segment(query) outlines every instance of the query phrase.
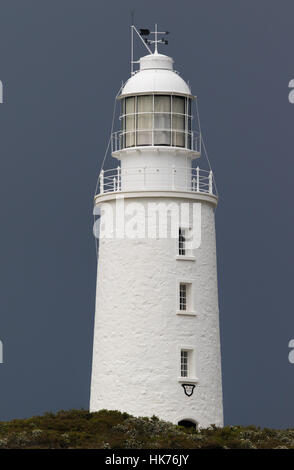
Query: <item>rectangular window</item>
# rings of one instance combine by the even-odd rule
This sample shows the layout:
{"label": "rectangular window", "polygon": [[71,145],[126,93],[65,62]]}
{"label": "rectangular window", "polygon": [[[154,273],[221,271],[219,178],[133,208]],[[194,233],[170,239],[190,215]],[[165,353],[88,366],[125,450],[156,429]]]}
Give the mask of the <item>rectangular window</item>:
{"label": "rectangular window", "polygon": [[180,311],[186,311],[187,309],[187,284],[181,283],[180,286],[179,304],[179,307]]}
{"label": "rectangular window", "polygon": [[178,247],[178,254],[181,256],[185,256],[186,254],[186,242],[185,233],[185,229],[181,228],[179,228],[179,232]]}
{"label": "rectangular window", "polygon": [[188,377],[189,375],[189,352],[191,351],[185,350],[181,350],[181,365],[180,369],[181,373],[181,377]]}
{"label": "rectangular window", "polygon": [[195,260],[195,250],[193,246],[193,227],[189,227],[185,226],[187,227],[179,227],[178,238],[176,242],[175,251],[176,249],[176,258],[184,260],[193,261]]}
{"label": "rectangular window", "polygon": [[185,383],[186,380],[193,383],[197,383],[198,381],[196,374],[195,352],[195,348],[182,345],[178,351],[179,357],[179,366],[178,377],[180,382]]}
{"label": "rectangular window", "polygon": [[192,285],[193,287],[193,281],[188,281],[182,280],[184,281],[179,281],[178,285],[176,305],[176,313],[180,315],[196,315],[194,308],[193,290]]}

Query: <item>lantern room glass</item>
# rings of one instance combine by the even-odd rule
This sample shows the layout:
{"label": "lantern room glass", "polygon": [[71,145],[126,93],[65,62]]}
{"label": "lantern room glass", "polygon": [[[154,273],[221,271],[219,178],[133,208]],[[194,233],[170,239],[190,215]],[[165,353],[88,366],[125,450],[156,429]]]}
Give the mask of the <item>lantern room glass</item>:
{"label": "lantern room glass", "polygon": [[175,95],[171,95],[150,94],[148,95],[142,95],[126,97],[121,100],[122,112],[121,116],[122,130],[122,147],[125,148],[137,146],[173,146],[191,149],[192,138],[191,137],[191,99],[187,97]]}
{"label": "lantern room glass", "polygon": [[153,110],[153,97],[154,96],[150,95],[137,96],[137,124],[136,128],[137,132],[137,145],[152,145],[152,124],[153,118],[152,114]]}

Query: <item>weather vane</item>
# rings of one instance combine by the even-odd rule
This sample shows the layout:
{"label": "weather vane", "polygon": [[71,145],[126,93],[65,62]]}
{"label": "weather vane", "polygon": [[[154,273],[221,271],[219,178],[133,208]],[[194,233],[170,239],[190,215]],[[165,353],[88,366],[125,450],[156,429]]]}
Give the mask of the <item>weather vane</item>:
{"label": "weather vane", "polygon": [[[145,43],[151,45],[151,44],[155,44],[154,54],[155,53],[159,52],[158,51],[157,45],[160,43],[167,45],[169,41],[164,38],[158,39],[158,35],[168,35],[170,31],[163,31],[165,32],[158,31],[157,24],[155,24],[155,31],[151,31],[147,29],[140,29],[140,35],[144,37]],[[149,34],[154,34],[154,39],[149,39],[147,36],[151,35]]]}
{"label": "weather vane", "polygon": [[[152,51],[149,46],[154,45],[154,51],[153,53],[158,54],[158,44],[163,44],[168,45],[168,40],[164,37],[158,38],[158,35],[168,35],[170,31],[158,31],[158,27],[155,23],[155,30],[151,31],[145,28],[140,28],[139,31],[133,23],[131,26],[131,72],[132,76],[135,73],[133,69],[133,65],[139,61],[134,61],[134,40],[133,36],[134,30],[150,54],[152,54]],[[134,21],[134,11],[132,11],[132,24]],[[150,35],[154,35],[154,39],[149,38]]]}

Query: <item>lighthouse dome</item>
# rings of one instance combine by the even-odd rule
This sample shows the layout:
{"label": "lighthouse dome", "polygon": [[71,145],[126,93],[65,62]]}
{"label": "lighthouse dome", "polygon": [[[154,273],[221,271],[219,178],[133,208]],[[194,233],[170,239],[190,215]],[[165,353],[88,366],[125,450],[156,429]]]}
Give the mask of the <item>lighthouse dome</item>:
{"label": "lighthouse dome", "polygon": [[127,81],[122,90],[121,97],[128,95],[151,93],[177,94],[191,96],[191,90],[187,83],[182,79],[178,73],[173,70],[173,59],[163,54],[156,53],[152,54],[149,54],[139,59],[140,69]]}

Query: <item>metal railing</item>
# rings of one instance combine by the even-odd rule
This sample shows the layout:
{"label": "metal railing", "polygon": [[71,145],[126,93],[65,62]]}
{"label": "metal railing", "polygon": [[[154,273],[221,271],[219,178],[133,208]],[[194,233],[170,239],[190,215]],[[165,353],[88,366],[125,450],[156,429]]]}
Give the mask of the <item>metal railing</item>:
{"label": "metal railing", "polygon": [[117,131],[111,134],[111,152],[115,152],[126,148],[150,146],[171,147],[181,148],[191,150],[201,154],[201,133],[194,131],[188,131],[176,129],[156,129],[145,129],[125,131]]}
{"label": "metal railing", "polygon": [[172,166],[168,168],[164,167],[158,167],[154,168],[146,167],[129,168],[123,169],[119,165],[116,169],[102,170],[99,177],[99,194],[112,192],[149,190],[166,191],[164,190],[203,193],[217,195],[214,179],[212,171],[204,170],[199,168],[183,167],[185,168]]}

